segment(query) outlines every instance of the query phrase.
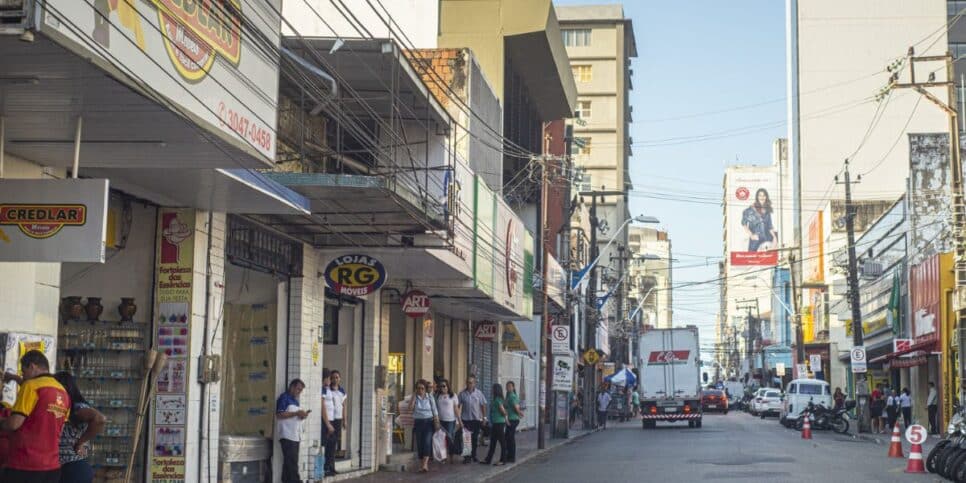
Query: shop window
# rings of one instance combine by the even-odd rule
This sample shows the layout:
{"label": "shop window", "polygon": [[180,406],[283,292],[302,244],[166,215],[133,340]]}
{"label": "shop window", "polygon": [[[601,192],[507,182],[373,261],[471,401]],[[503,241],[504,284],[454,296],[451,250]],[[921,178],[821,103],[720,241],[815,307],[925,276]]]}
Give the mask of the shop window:
{"label": "shop window", "polygon": [[331,304],[326,304],[324,313],[323,336],[323,344],[338,344],[339,309],[339,305]]}

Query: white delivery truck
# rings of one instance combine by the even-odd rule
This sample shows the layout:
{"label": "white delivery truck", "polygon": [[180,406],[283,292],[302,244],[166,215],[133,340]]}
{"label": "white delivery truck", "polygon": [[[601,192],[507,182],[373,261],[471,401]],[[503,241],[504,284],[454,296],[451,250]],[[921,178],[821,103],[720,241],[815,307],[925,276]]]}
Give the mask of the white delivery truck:
{"label": "white delivery truck", "polygon": [[688,421],[689,427],[701,427],[702,420],[699,335],[696,325],[683,328],[659,329],[649,328],[641,335],[638,366],[640,370],[640,383],[639,387],[643,429],[655,428],[657,421]]}

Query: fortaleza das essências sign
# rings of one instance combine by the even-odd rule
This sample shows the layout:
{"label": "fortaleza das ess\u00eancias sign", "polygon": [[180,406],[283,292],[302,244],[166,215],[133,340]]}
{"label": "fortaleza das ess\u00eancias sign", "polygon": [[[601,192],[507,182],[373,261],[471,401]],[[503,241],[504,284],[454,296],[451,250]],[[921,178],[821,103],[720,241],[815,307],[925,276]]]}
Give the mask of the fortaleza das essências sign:
{"label": "fortaleza das ess\u00eancias sign", "polygon": [[378,290],[387,282],[388,275],[382,263],[373,257],[357,254],[350,254],[337,257],[328,263],[324,272],[324,277],[328,287],[339,294],[351,296],[365,296]]}

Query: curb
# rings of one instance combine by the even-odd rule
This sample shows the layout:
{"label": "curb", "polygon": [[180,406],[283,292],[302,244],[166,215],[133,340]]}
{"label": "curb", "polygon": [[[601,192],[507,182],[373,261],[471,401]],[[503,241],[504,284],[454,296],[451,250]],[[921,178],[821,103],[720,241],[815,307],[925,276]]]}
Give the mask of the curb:
{"label": "curb", "polygon": [[488,475],[484,475],[479,479],[472,481],[480,483],[487,482],[492,480],[541,455],[545,454],[558,448],[572,443],[592,434],[602,431],[599,427],[588,431],[564,441],[551,447],[545,448],[541,450],[536,450],[517,461],[511,465],[505,465],[501,467],[496,471]]}

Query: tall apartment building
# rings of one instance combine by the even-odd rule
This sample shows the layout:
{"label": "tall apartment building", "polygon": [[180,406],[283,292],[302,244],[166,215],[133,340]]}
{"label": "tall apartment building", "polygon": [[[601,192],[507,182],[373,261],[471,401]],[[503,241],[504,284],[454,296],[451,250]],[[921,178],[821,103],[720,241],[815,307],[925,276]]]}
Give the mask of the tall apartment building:
{"label": "tall apartment building", "polygon": [[667,232],[650,227],[630,226],[628,235],[630,259],[627,266],[630,273],[627,293],[630,313],[635,312],[640,305],[641,322],[660,328],[671,328],[673,320],[672,292],[670,288],[672,284],[672,259],[671,240]]}
{"label": "tall apartment building", "polygon": [[[583,169],[583,181],[579,186],[581,192],[598,191],[618,192],[623,194],[597,198],[597,214],[602,226],[597,238],[601,249],[615,236],[615,241],[606,252],[601,252],[601,279],[606,288],[608,279],[613,284],[624,275],[617,272],[620,247],[627,247],[627,230],[617,231],[630,216],[626,192],[631,186],[628,164],[631,153],[629,92],[632,87],[630,62],[637,54],[631,19],[625,18],[621,4],[620,5],[555,6],[561,31],[577,87],[577,99],[576,118],[573,123],[575,163]],[[604,324],[618,316],[613,304],[607,304],[602,315]],[[592,203],[591,196],[585,196],[585,202]],[[606,271],[607,263],[614,270]]]}

